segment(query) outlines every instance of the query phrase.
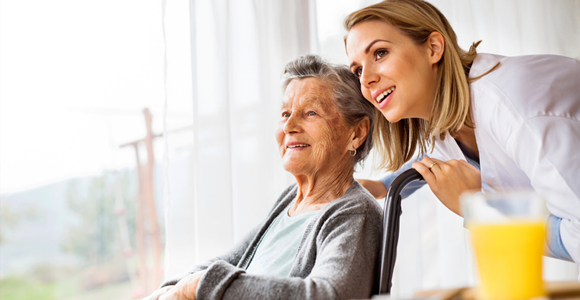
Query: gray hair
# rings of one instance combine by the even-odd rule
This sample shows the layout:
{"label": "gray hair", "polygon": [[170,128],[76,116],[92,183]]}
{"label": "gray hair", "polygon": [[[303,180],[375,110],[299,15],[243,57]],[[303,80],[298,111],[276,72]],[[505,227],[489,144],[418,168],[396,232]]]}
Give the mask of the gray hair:
{"label": "gray hair", "polygon": [[356,149],[355,164],[359,163],[365,159],[371,150],[373,143],[372,139],[375,120],[375,107],[365,99],[361,92],[360,81],[349,69],[346,65],[337,65],[326,62],[318,55],[309,54],[301,56],[290,62],[286,65],[284,70],[282,87],[284,92],[292,80],[304,78],[316,78],[324,81],[330,85],[332,89],[334,98],[334,103],[343,119],[348,126],[353,127],[366,117],[370,120],[369,131],[364,142]]}

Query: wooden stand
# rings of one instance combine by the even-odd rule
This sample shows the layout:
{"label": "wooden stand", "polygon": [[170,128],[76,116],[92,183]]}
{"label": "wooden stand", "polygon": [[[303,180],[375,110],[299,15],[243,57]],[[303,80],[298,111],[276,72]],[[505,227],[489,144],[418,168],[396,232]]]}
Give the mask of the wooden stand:
{"label": "wooden stand", "polygon": [[[147,132],[146,138],[121,145],[120,147],[132,146],[135,151],[137,167],[138,181],[137,213],[136,216],[136,247],[138,255],[138,275],[140,288],[145,294],[149,294],[161,283],[162,277],[161,259],[162,253],[158,219],[153,186],[153,171],[154,163],[153,140],[162,135],[154,135],[152,131],[152,117],[148,108],[143,110]],[[143,166],[140,161],[139,146],[144,142],[147,153],[147,161]],[[151,255],[148,255],[148,248],[151,249]]]}

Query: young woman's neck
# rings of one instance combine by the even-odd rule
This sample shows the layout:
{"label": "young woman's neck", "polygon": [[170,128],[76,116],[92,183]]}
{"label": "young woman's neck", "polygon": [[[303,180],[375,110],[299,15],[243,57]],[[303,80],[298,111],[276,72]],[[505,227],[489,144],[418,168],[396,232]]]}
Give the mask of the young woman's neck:
{"label": "young woman's neck", "polygon": [[470,154],[477,158],[479,158],[479,152],[475,135],[474,129],[464,125],[465,126],[462,126],[460,130],[455,133],[453,137],[463,145]]}

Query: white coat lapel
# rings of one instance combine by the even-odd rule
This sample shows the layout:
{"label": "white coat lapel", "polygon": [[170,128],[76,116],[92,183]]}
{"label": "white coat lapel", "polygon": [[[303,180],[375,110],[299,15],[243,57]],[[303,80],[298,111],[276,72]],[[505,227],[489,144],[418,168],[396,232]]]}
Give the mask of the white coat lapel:
{"label": "white coat lapel", "polygon": [[445,140],[440,140],[438,137],[435,141],[435,146],[433,152],[428,156],[444,161],[446,161],[454,159],[459,160],[466,160],[466,159],[455,139],[448,134],[446,134]]}

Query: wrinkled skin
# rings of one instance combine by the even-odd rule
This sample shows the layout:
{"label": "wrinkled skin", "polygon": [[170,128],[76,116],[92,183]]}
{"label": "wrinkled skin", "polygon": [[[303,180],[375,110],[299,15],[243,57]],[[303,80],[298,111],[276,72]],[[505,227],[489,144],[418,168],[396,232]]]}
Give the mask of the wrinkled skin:
{"label": "wrinkled skin", "polygon": [[[299,193],[297,202],[289,213],[297,214],[307,211],[318,210],[330,200],[340,197],[352,183],[354,160],[349,154],[349,150],[353,150],[359,147],[364,141],[368,130],[369,122],[367,118],[352,129],[345,122],[335,106],[331,88],[322,80],[313,78],[293,79],[286,88],[285,95],[276,132],[276,137],[284,169],[294,175],[299,185]],[[305,147],[291,148],[297,144]]]}

